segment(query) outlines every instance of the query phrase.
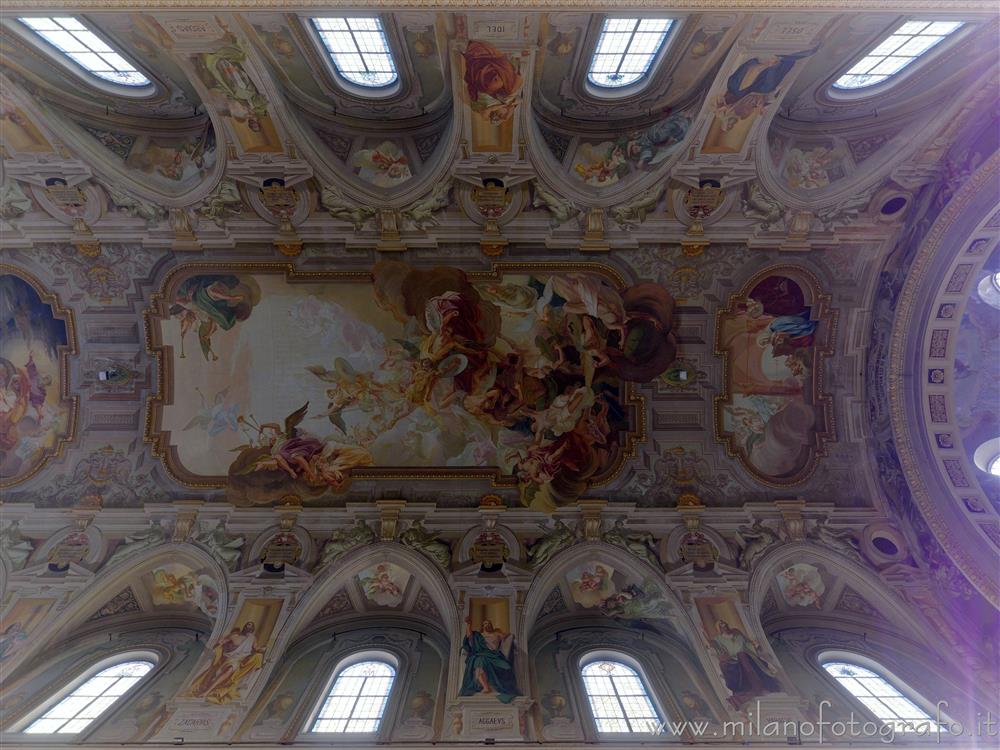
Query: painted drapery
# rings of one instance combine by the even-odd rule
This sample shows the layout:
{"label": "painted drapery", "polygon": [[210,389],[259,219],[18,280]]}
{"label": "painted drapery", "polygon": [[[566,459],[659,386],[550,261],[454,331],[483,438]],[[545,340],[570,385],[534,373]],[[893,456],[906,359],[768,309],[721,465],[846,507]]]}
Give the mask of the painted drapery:
{"label": "painted drapery", "polygon": [[520,487],[523,504],[546,508],[568,502],[618,469],[638,432],[631,384],[659,376],[674,359],[673,300],[664,288],[647,282],[624,288],[608,270],[596,265],[499,267],[495,273],[474,275],[449,267],[418,269],[396,261],[382,261],[370,273],[299,274],[282,265],[182,266],[167,282],[161,300],[148,316],[151,339],[163,362],[163,402],[155,403],[148,437],[158,443],[169,470],[188,484],[226,486],[229,501],[242,505],[268,503],[290,493],[314,500],[345,489],[352,478],[402,474],[425,477],[477,475]]}

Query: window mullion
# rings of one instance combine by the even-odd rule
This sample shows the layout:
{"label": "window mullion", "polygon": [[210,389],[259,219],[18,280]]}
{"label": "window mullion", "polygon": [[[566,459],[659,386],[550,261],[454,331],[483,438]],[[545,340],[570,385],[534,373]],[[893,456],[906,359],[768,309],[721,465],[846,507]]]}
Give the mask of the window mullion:
{"label": "window mullion", "polygon": [[621,75],[621,70],[629,54],[640,22],[637,20],[633,28],[630,32],[629,37],[624,50],[620,58],[615,74],[617,75]]}
{"label": "window mullion", "polygon": [[368,60],[362,50],[355,29],[352,28],[348,21],[348,29],[352,39],[356,51],[364,67],[365,72],[370,73],[372,72],[368,64]]}
{"label": "window mullion", "polygon": [[103,695],[103,693],[98,695],[91,697],[89,701],[78,709],[74,714],[68,721],[75,720],[96,701]]}
{"label": "window mullion", "polygon": [[[361,690],[360,689],[357,695],[353,696],[353,700],[350,708],[347,713],[345,721],[345,731],[347,730],[347,726],[354,717],[355,710],[360,699],[360,694]],[[364,684],[362,684],[362,691]]]}
{"label": "window mullion", "polygon": [[351,719],[360,718],[355,716],[355,714],[358,708],[358,704],[365,695],[368,683],[372,678],[369,676],[365,676],[358,693],[357,698],[351,712]]}
{"label": "window mullion", "polygon": [[615,696],[630,733],[634,733],[636,731],[632,723],[632,722],[614,678],[612,676],[611,681]]}

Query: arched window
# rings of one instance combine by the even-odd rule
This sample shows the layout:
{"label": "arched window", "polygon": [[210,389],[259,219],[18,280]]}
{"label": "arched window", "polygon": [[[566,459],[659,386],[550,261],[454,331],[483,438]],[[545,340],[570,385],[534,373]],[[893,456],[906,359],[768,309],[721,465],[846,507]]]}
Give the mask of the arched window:
{"label": "arched window", "polygon": [[639,733],[648,734],[657,732],[662,723],[639,672],[621,661],[602,658],[585,664],[581,670],[585,689],[598,732],[605,733]]}
{"label": "arched window", "polygon": [[837,681],[839,685],[863,705],[882,722],[893,725],[896,732],[902,733],[920,730],[933,730],[938,724],[928,713],[907,697],[885,677],[873,670],[854,663],[843,661],[824,661],[821,666]]}
{"label": "arched window", "polygon": [[366,88],[385,88],[398,80],[397,70],[380,17],[313,17],[311,21],[338,74],[349,83]]}
{"label": "arched window", "polygon": [[928,21],[912,20],[904,23],[871,50],[833,83],[833,88],[851,91],[870,87],[887,81],[963,26],[963,22],[951,21]]}
{"label": "arched window", "polygon": [[664,45],[674,21],[666,18],[606,18],[588,70],[588,80],[594,85],[604,88],[619,88],[636,84],[648,75],[653,62]]}
{"label": "arched window", "polygon": [[131,88],[152,86],[152,82],[122,55],[114,49],[78,18],[70,16],[56,17],[31,17],[18,18],[21,23],[54,48],[83,71],[104,81]]}
{"label": "arched window", "polygon": [[152,661],[137,659],[118,662],[101,669],[71,690],[54,705],[29,724],[23,731],[29,734],[75,734],[81,732],[104,713],[116,702],[139,683],[155,666]]}
{"label": "arched window", "polygon": [[378,730],[396,674],[396,669],[385,661],[367,660],[354,663],[340,670],[313,721],[310,732],[319,733],[373,733]]}

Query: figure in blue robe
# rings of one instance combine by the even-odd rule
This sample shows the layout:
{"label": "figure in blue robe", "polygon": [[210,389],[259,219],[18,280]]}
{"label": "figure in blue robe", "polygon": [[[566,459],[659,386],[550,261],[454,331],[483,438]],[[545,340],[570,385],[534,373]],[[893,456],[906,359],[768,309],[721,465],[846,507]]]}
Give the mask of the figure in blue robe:
{"label": "figure in blue robe", "polygon": [[815,53],[816,48],[801,52],[760,58],[754,57],[744,62],[728,77],[724,101],[727,106],[732,106],[750,94],[773,94],[786,76],[798,61]]}
{"label": "figure in blue robe", "polygon": [[499,700],[505,703],[511,702],[520,692],[517,687],[514,666],[513,635],[495,628],[490,620],[484,619],[479,631],[472,630],[471,619],[466,618],[467,631],[462,648],[466,655],[464,674],[460,692],[460,696],[470,696],[478,694],[495,694]]}
{"label": "figure in blue robe", "polygon": [[815,333],[818,326],[818,321],[809,320],[810,310],[807,306],[804,312],[798,315],[786,315],[775,317],[768,326],[768,330],[773,334],[771,339],[773,356],[786,356],[794,354],[796,350],[809,348],[815,343]]}

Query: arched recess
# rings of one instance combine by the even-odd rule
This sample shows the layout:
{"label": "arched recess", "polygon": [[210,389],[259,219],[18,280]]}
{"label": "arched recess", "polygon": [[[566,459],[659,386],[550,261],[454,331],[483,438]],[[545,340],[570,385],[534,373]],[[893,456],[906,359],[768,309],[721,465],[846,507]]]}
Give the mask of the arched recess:
{"label": "arched recess", "polygon": [[7,91],[19,89],[35,111],[33,118],[58,129],[58,141],[93,169],[98,180],[113,189],[162,207],[178,207],[197,203],[212,190],[223,174],[227,154],[216,139],[218,124],[204,108],[205,104],[157,35],[164,32],[147,18],[121,12],[81,19],[135,62],[154,79],[151,96],[125,97],[82,78],[55,56],[31,32],[17,33],[18,22],[10,18],[0,31],[5,47],[4,83]]}
{"label": "arched recess", "polygon": [[673,628],[692,645],[698,642],[697,631],[679,598],[664,582],[663,573],[621,548],[602,542],[583,542],[562,551],[549,560],[536,575],[526,595],[518,629],[524,638],[529,639],[545,603],[551,593],[574,567],[597,561],[604,561],[620,570],[632,572],[639,580],[653,582],[668,604],[670,609],[668,620]]}
{"label": "arched recess", "polygon": [[869,569],[837,552],[808,542],[796,542],[779,546],[765,555],[753,570],[748,585],[750,612],[755,619],[754,626],[764,632],[761,614],[773,581],[792,565],[817,563],[826,567],[831,573],[843,579],[848,586],[884,613],[886,622],[891,622],[897,634],[902,631],[910,642],[925,647],[943,649],[947,645],[918,619],[914,617],[914,612]]}
{"label": "arched recess", "polygon": [[[461,127],[457,120],[460,107],[444,113],[428,124],[425,129],[438,137],[435,147],[412,177],[392,187],[383,187],[361,178],[353,170],[352,157],[361,151],[372,150],[382,143],[402,141],[406,130],[402,122],[397,129],[376,131],[361,121],[344,122],[345,118],[328,117],[323,119],[305,112],[291,104],[287,104],[287,127],[291,133],[296,134],[299,151],[312,168],[318,181],[324,186],[331,184],[341,190],[347,198],[365,205],[385,205],[399,208],[405,207],[424,196],[438,184],[448,180],[460,145]],[[348,145],[364,133],[370,134],[372,142],[367,149],[348,150],[338,154],[318,135],[324,126],[330,132],[349,136]]]}
{"label": "arched recess", "polygon": [[[550,660],[549,645],[565,631],[581,629],[574,639],[594,651],[602,647],[602,641],[616,633],[623,649],[637,658],[642,655],[642,639],[656,637],[671,643],[665,654],[683,655],[689,699],[700,707],[706,699],[715,704],[724,690],[713,671],[713,664],[688,610],[668,585],[661,571],[623,549],[603,542],[580,542],[557,554],[541,568],[528,590],[518,627],[530,672],[527,676],[538,688],[553,689],[546,685],[546,672],[538,672],[539,660]],[[575,728],[545,721],[553,716],[542,709],[536,715],[540,732],[551,740],[582,741],[595,736],[591,726],[590,734],[579,734],[579,723]],[[586,573],[609,576],[613,585],[608,587],[606,599],[599,604],[587,595],[581,595],[577,587]],[[580,686],[567,685],[570,667],[561,665],[558,678],[566,691],[577,691],[573,703],[582,711],[588,710]],[[685,716],[672,699],[660,704],[672,720]],[[647,674],[665,669],[664,665],[652,663],[643,667]],[[670,694],[667,686],[661,685],[657,693]],[[623,597],[624,607],[618,604],[618,596]],[[678,693],[676,700],[684,698]]]}
{"label": "arched recess", "polygon": [[0,744],[16,743],[23,739],[19,731],[27,720],[35,717],[40,707],[80,676],[94,669],[95,665],[115,660],[123,656],[140,654],[155,661],[154,669],[131,691],[79,735],[87,741],[95,740],[122,743],[139,743],[149,738],[167,716],[161,708],[172,698],[202,652],[206,632],[195,627],[187,627],[169,622],[139,624],[131,620],[119,633],[111,634],[97,627],[40,656],[28,671],[14,679],[5,682],[0,715]]}
{"label": "arched recess", "polygon": [[832,34],[842,40],[840,45],[825,45],[805,63],[801,74],[790,86],[781,110],[776,114],[756,154],[757,174],[766,191],[788,208],[824,208],[870,192],[898,166],[930,144],[952,139],[940,133],[954,130],[965,118],[978,116],[991,97],[996,25],[966,18],[966,27],[892,81],[847,95],[831,93],[831,84],[844,69],[845,61],[859,58],[901,23],[898,13],[845,16]]}
{"label": "arched recess", "polygon": [[[221,129],[212,110],[199,118],[191,118],[192,126],[182,127],[181,122],[170,128],[156,128],[145,122],[134,123],[127,133],[109,133],[95,117],[87,120],[73,118],[51,105],[45,108],[47,119],[61,123],[62,141],[93,168],[97,181],[109,187],[166,208],[197,205],[209,195],[223,178],[227,161],[226,150],[219,145],[217,139]],[[168,158],[184,159],[185,148],[200,148],[193,145],[196,131],[204,134],[204,139],[212,144],[211,159],[206,159],[207,165],[182,181],[177,181],[174,191],[169,178],[152,179],[151,175],[162,167],[168,171],[171,166],[157,163]],[[126,159],[120,160],[103,145],[94,131],[126,136],[144,145],[141,153],[137,146]]]}
{"label": "arched recess", "polygon": [[[957,96],[956,92],[984,92],[990,89],[991,69],[959,87],[949,86],[938,92],[945,106],[936,108],[927,106],[930,101],[940,101],[930,97],[912,111],[895,117],[885,116],[880,106],[877,115],[871,114],[843,123],[827,124],[824,138],[816,138],[814,123],[783,126],[782,118],[776,117],[766,135],[767,141],[755,152],[758,179],[768,193],[790,209],[821,209],[870,193],[888,177],[897,166],[918,155],[932,141],[944,140],[941,135],[968,117],[974,117],[983,103],[979,97]],[[815,168],[814,159],[829,161],[829,169],[821,168],[822,172],[829,174],[827,185],[809,190],[789,181],[790,170]],[[885,143],[874,154],[857,163],[853,161],[850,144],[854,144],[854,152],[860,155],[865,145],[857,134],[865,131],[871,143]],[[928,116],[929,111],[935,113],[933,122]],[[844,177],[832,177],[842,170]]]}
{"label": "arched recess", "polygon": [[[308,27],[307,13],[295,18],[277,14],[272,20],[272,32],[248,23],[244,29],[248,39],[247,59],[261,78],[262,87],[301,159],[307,162],[322,187],[330,184],[342,191],[346,199],[368,206],[403,207],[427,194],[435,185],[448,179],[461,138],[460,112],[449,97],[442,95],[420,105],[420,77],[411,64],[409,41],[411,25],[415,30],[420,23],[410,23],[397,29],[395,20],[387,28],[401,57],[396,61],[401,77],[400,95],[376,100],[348,92],[335,83],[325,51]],[[363,151],[377,150],[389,140],[397,148],[381,155],[391,159],[417,149],[415,144],[401,144],[413,134],[433,139],[433,148],[419,158],[419,168],[407,179],[382,186],[359,175],[362,168],[352,160]],[[281,38],[289,55],[280,62],[272,55],[269,39]],[[445,81],[450,74],[446,57],[438,73]]]}
{"label": "arched recess", "polygon": [[[951,646],[871,570],[837,552],[809,543],[786,544],[767,554],[753,572],[749,585],[750,616],[754,618],[753,626],[766,638],[804,698],[810,701],[815,712],[821,699],[830,699],[836,718],[846,718],[853,705],[821,666],[821,656],[828,651],[854,655],[882,666],[934,704],[939,699],[947,700],[952,707],[946,714],[961,721],[990,705],[984,688],[968,678],[974,671]],[[826,599],[820,607],[812,603],[812,595],[795,601],[794,592],[822,589]],[[790,587],[784,588],[777,584],[778,577],[791,570]],[[776,609],[775,597],[785,597],[787,605],[779,613]],[[825,586],[817,588],[820,579]]]}
{"label": "arched recess", "polygon": [[[542,625],[532,634],[529,647],[532,691],[537,700],[534,715],[537,729],[543,741],[588,743],[602,740],[597,732],[581,674],[581,665],[592,657],[623,662],[640,674],[660,720],[681,725],[684,721],[703,722],[708,726],[718,726],[730,716],[698,656],[678,634],[637,628],[596,616]],[[672,735],[667,732],[664,741],[693,740],[692,734]]]}
{"label": "arched recess", "polygon": [[212,642],[221,635],[225,624],[229,596],[227,575],[219,563],[207,552],[192,544],[172,542],[136,553],[101,571],[71,599],[63,610],[47,620],[32,636],[30,645],[14,657],[7,666],[7,675],[18,674],[23,665],[29,665],[40,652],[66,642],[75,637],[80,627],[104,604],[132,582],[157,567],[172,564],[183,564],[194,570],[206,570],[218,586],[218,613],[214,620],[208,641]]}
{"label": "arched recess", "polygon": [[695,122],[719,66],[747,20],[737,13],[696,14],[671,9],[644,12],[641,16],[670,18],[673,23],[663,47],[643,81],[619,90],[599,90],[586,80],[605,17],[632,16],[628,12],[590,13],[568,12],[547,14],[539,27],[539,45],[530,111],[526,109],[524,127],[530,138],[529,156],[543,183],[579,206],[607,206],[620,204],[662,182],[695,134]]}
{"label": "arched recess", "polygon": [[461,631],[459,614],[452,591],[440,568],[425,556],[402,545],[394,543],[378,543],[357,548],[347,553],[317,574],[310,588],[290,616],[284,628],[284,633],[275,644],[273,653],[280,653],[307,629],[333,595],[350,582],[353,577],[363,570],[379,563],[393,563],[407,570],[422,586],[433,601],[441,617],[441,623],[448,638],[453,642],[459,641]]}
{"label": "arched recess", "polygon": [[387,659],[397,672],[376,738],[380,741],[393,740],[427,741],[440,735],[446,699],[450,645],[448,637],[441,628],[401,613],[388,612],[380,614],[370,613],[362,619],[348,617],[330,620],[290,643],[236,736],[242,741],[290,741],[307,734],[317,706],[322,702],[336,672],[355,659]]}

